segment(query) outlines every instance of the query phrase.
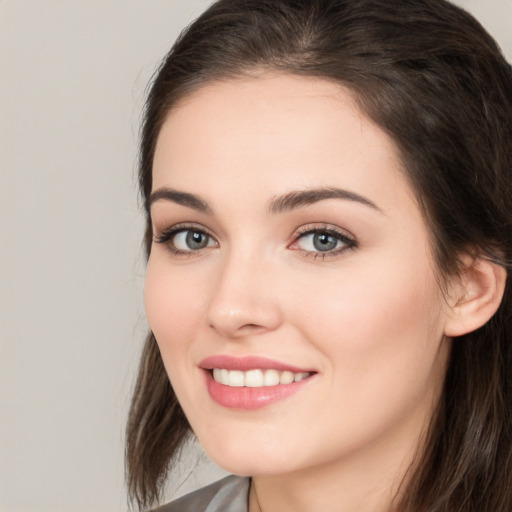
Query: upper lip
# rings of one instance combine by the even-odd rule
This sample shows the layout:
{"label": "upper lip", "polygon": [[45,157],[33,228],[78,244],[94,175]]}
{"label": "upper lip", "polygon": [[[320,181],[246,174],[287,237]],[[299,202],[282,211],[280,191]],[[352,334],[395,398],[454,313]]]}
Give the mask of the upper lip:
{"label": "upper lip", "polygon": [[199,363],[199,366],[204,369],[209,370],[216,368],[221,369],[246,371],[256,369],[274,369],[280,371],[290,371],[294,373],[314,372],[315,371],[307,368],[302,368],[278,361],[259,356],[246,356],[238,357],[227,355],[215,355],[206,358]]}

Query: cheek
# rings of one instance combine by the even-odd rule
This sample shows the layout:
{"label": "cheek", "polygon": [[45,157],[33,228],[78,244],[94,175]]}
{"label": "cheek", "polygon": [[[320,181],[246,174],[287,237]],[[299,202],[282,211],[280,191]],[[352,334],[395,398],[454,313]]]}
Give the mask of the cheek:
{"label": "cheek", "polygon": [[154,333],[165,361],[167,353],[178,353],[186,348],[192,333],[196,330],[202,314],[203,306],[200,299],[202,294],[197,291],[197,287],[190,283],[180,270],[170,268],[161,256],[152,254],[148,263],[145,282],[144,299],[147,318],[151,329]]}
{"label": "cheek", "polygon": [[340,388],[353,391],[352,397],[361,396],[365,392],[376,396],[394,390],[400,393],[403,386],[415,381],[418,389],[427,383],[435,369],[437,355],[443,332],[442,299],[439,295],[434,276],[429,270],[428,262],[394,262],[385,266],[380,258],[380,265],[363,265],[364,271],[360,271],[356,268],[350,269],[341,276],[322,283],[317,282],[305,290],[310,310],[303,325],[308,337],[326,357]]}
{"label": "cheek", "polygon": [[[326,417],[325,424],[331,426],[322,435],[330,440],[333,446],[339,445],[341,437],[351,447],[366,443],[409,418],[412,426],[400,431],[406,435],[421,427],[425,417],[429,415],[443,377],[447,356],[442,344],[442,318],[439,307],[439,299],[432,275],[419,281],[414,267],[404,268],[399,276],[394,274],[393,269],[380,267],[386,274],[372,274],[367,265],[365,273],[358,273],[355,268],[338,281],[334,279],[306,288],[303,297],[308,297],[309,315],[303,315],[302,330],[311,344],[323,355],[323,373],[329,385],[324,399],[317,409],[307,413],[319,419]],[[323,407],[326,402],[332,404],[328,411]]]}

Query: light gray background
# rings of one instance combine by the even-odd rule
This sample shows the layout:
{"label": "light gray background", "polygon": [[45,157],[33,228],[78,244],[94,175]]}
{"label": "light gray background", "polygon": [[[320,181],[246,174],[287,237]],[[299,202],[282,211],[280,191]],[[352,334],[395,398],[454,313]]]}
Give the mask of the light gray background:
{"label": "light gray background", "polygon": [[[142,218],[137,200],[136,177],[137,134],[145,86],[156,65],[180,31],[210,3],[206,0],[0,0],[0,461],[0,512],[123,511],[127,509],[123,477],[123,448],[124,426],[138,355],[146,329],[142,303],[144,265],[141,248]],[[499,41],[508,59],[512,60],[512,0],[459,0],[459,4],[470,10]],[[180,494],[221,474],[206,462],[179,489],[169,488],[169,494]],[[196,464],[195,456],[178,471],[181,482]]]}

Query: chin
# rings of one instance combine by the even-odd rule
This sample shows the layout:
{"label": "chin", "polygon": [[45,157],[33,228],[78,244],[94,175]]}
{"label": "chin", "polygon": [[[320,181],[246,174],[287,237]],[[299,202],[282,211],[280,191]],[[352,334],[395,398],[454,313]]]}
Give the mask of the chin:
{"label": "chin", "polygon": [[207,431],[205,440],[199,434],[198,439],[207,455],[219,466],[230,473],[242,476],[250,476],[280,474],[287,473],[294,470],[289,463],[297,463],[297,453],[299,449],[284,445],[284,443],[268,442],[266,436],[262,435],[256,438],[249,435],[243,435],[243,439],[229,435],[225,435],[221,438],[212,436]]}
{"label": "chin", "polygon": [[211,455],[207,452],[208,456],[221,468],[230,473],[241,476],[269,476],[288,473],[293,471],[293,469],[282,464],[282,460],[276,459],[276,457],[271,458],[264,461],[256,460],[248,460],[249,456],[228,457],[217,454]]}

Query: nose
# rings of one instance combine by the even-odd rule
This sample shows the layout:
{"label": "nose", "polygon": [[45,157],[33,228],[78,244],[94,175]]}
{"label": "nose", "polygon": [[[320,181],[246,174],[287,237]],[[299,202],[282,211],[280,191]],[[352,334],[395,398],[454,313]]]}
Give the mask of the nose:
{"label": "nose", "polygon": [[282,321],[282,313],[277,299],[276,288],[276,279],[272,272],[271,264],[254,255],[242,257],[231,254],[224,262],[215,284],[208,307],[207,316],[209,327],[224,337],[233,339],[272,331],[278,328]]}

